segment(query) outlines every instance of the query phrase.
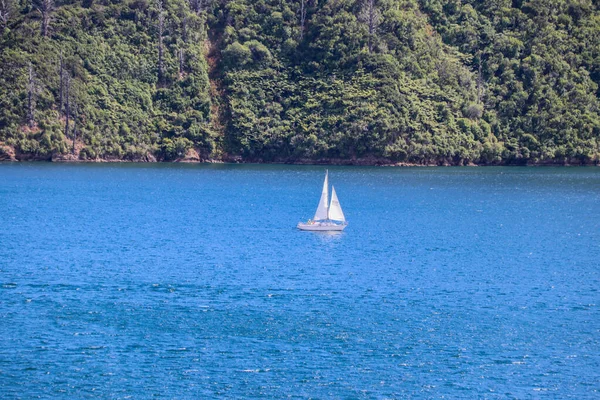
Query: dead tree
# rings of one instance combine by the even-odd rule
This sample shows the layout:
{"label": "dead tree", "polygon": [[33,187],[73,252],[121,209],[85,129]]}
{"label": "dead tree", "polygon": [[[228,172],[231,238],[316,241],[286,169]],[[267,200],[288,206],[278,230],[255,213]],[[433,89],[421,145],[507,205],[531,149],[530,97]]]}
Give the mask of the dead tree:
{"label": "dead tree", "polygon": [[300,9],[300,40],[302,40],[304,35],[305,25],[306,21],[307,7],[308,7],[307,0],[301,0]]}
{"label": "dead tree", "polygon": [[42,36],[47,37],[48,35],[49,26],[51,19],[51,15],[54,10],[54,0],[36,0],[36,7],[42,16],[41,31]]}
{"label": "dead tree", "polygon": [[76,145],[77,131],[77,126],[78,110],[77,103],[74,98],[73,105],[73,120],[72,141],[72,154],[75,154]]}
{"label": "dead tree", "polygon": [[185,15],[182,19],[182,39],[184,43],[187,43],[188,35],[188,17],[186,16]]}
{"label": "dead tree", "polygon": [[483,85],[482,64],[482,56],[480,51],[478,62],[478,66],[477,87],[477,91],[478,103],[481,104],[483,103]]}
{"label": "dead tree", "polygon": [[65,128],[64,132],[65,138],[69,138],[70,113],[70,94],[71,78],[69,74],[68,73],[65,77],[65,118],[66,116],[65,124]]}
{"label": "dead tree", "polygon": [[190,9],[199,15],[201,13],[209,6],[212,0],[189,0]]}
{"label": "dead tree", "polygon": [[197,14],[199,14],[201,10],[201,0],[189,0],[190,9],[193,11]]}
{"label": "dead tree", "polygon": [[364,0],[362,8],[359,15],[359,21],[367,25],[368,33],[368,48],[370,54],[373,49],[374,41],[381,18],[381,14],[378,9],[376,5],[376,0]]}
{"label": "dead tree", "polygon": [[64,63],[62,51],[60,52],[59,65],[59,114],[62,114],[63,110],[64,102]]}
{"label": "dead tree", "polygon": [[8,22],[13,12],[14,4],[14,0],[0,0],[0,24],[2,24],[2,30],[0,33],[4,31],[6,28],[8,24]]}
{"label": "dead tree", "polygon": [[35,112],[35,97],[37,90],[35,79],[35,75],[32,64],[30,62],[28,72],[28,83],[27,87],[28,97],[27,95],[28,103],[28,114],[27,118],[29,127],[33,128],[35,124],[35,120],[34,116]]}
{"label": "dead tree", "polygon": [[163,2],[162,0],[158,0],[158,12],[159,10],[158,19],[158,64],[158,83],[162,84],[164,80],[164,72],[163,45],[164,23],[164,17]]}
{"label": "dead tree", "polygon": [[179,64],[179,78],[181,79],[183,78],[184,70],[185,56],[183,47],[180,47],[177,51],[178,58]]}

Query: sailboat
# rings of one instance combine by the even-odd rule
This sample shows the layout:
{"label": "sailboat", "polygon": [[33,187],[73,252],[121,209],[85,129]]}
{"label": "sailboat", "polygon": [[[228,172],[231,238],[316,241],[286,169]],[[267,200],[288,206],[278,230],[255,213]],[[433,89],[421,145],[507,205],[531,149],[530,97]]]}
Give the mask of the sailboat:
{"label": "sailboat", "polygon": [[334,187],[332,185],[331,198],[331,203],[328,202],[329,197],[328,184],[328,172],[327,170],[324,182],[323,188],[319,204],[313,219],[305,223],[300,222],[297,226],[298,229],[308,231],[342,231],[347,225],[347,223],[340,204]]}

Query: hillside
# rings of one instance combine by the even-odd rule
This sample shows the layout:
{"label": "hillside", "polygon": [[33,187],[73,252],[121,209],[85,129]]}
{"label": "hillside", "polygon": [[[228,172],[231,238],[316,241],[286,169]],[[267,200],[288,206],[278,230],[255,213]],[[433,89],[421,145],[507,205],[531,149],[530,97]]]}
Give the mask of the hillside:
{"label": "hillside", "polygon": [[442,164],[597,164],[600,160],[600,9],[590,0],[477,1],[443,0],[161,0],[98,1],[2,0],[0,8],[0,158],[72,160],[126,160],[155,161],[215,159],[273,162],[340,162]]}

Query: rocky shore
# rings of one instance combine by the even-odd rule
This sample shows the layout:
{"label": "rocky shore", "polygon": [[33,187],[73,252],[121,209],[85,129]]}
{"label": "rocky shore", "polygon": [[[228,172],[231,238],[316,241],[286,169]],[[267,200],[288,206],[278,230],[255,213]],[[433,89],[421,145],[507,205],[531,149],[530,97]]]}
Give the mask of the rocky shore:
{"label": "rocky shore", "polygon": [[223,154],[218,157],[202,157],[198,151],[190,149],[184,157],[169,161],[159,159],[149,152],[142,157],[134,158],[104,157],[89,159],[79,158],[79,150],[74,154],[37,155],[28,153],[20,153],[10,146],[0,143],[0,161],[12,162],[42,161],[47,162],[70,163],[150,163],[158,162],[177,163],[238,163],[271,164],[316,165],[363,166],[412,167],[457,166],[583,166],[600,166],[600,159],[587,163],[583,163],[579,160],[548,161],[538,162],[530,160],[517,160],[511,163],[467,163],[460,160],[443,159],[439,160],[424,160],[418,163],[410,162],[401,162],[375,157],[345,159],[335,158],[328,158],[306,159],[307,158],[266,160],[259,158],[245,158],[235,155]]}

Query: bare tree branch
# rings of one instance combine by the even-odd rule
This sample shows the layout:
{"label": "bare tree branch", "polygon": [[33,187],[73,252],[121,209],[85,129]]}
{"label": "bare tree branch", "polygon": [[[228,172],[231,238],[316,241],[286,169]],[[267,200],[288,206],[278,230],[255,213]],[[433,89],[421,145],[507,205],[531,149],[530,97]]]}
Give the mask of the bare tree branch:
{"label": "bare tree branch", "polygon": [[36,0],[36,7],[41,14],[42,18],[41,28],[41,32],[42,36],[47,37],[48,35],[49,25],[52,17],[52,13],[54,10],[54,0]]}
{"label": "bare tree branch", "polygon": [[367,25],[368,31],[368,48],[370,54],[373,49],[374,41],[380,22],[381,14],[376,5],[376,0],[364,0],[362,8],[358,17],[359,21]]}

